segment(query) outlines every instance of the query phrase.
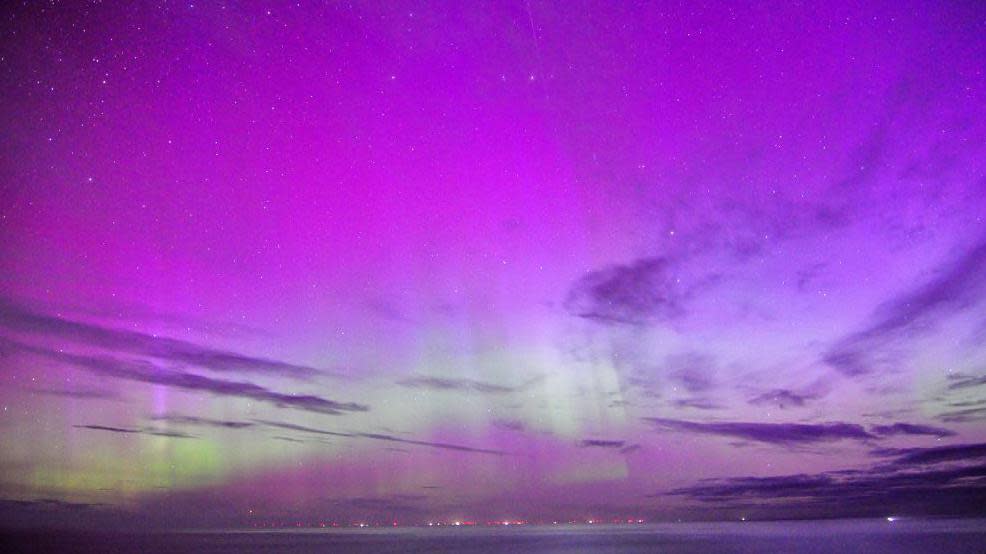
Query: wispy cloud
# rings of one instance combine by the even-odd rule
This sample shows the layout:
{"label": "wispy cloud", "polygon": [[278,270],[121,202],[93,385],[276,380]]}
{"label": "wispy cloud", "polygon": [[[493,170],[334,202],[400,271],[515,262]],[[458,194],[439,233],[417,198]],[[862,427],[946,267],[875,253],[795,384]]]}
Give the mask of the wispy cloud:
{"label": "wispy cloud", "polygon": [[330,431],[284,422],[280,422],[268,420],[253,420],[257,423],[276,428],[288,430],[324,435],[342,437],[355,437],[355,434]]}
{"label": "wispy cloud", "polygon": [[120,396],[113,392],[97,389],[63,388],[26,388],[27,391],[36,394],[55,396],[84,400],[120,400]]}
{"label": "wispy cloud", "polygon": [[439,449],[458,451],[498,455],[506,455],[507,452],[499,450],[478,448],[449,443],[439,442],[422,441],[402,438],[384,434],[366,433],[356,433],[355,436],[376,440],[423,446]]}
{"label": "wispy cloud", "polygon": [[876,455],[894,459],[866,469],[833,471],[812,475],[803,474],[760,477],[742,477],[703,480],[694,485],[676,489],[659,495],[681,496],[721,506],[754,504],[762,507],[807,506],[823,507],[835,513],[847,515],[846,506],[863,511],[878,509],[885,512],[909,505],[919,510],[945,511],[955,513],[979,513],[986,497],[986,466],[980,462],[986,455],[986,444],[966,444],[932,448],[886,449],[875,451]]}
{"label": "wispy cloud", "polygon": [[[217,420],[192,416],[173,414],[151,418],[157,421],[165,421],[175,423],[219,427],[234,429],[243,429],[253,427],[258,425],[278,429],[316,435],[356,439],[361,439],[419,446],[436,449],[497,455],[508,455],[505,451],[475,447],[452,443],[419,440],[378,433],[333,431],[287,422],[263,419],[256,419],[249,421],[239,421]],[[142,432],[138,429],[112,428],[107,428],[103,430],[114,430],[118,432]],[[294,442],[305,442],[295,437],[285,437]]]}
{"label": "wispy cloud", "polygon": [[201,368],[219,372],[231,371],[281,375],[296,378],[310,377],[322,372],[312,367],[246,355],[225,350],[216,349],[177,339],[156,336],[135,331],[108,328],[94,324],[70,320],[59,316],[35,312],[0,298],[0,327],[44,339],[53,339],[123,353],[133,354]]}
{"label": "wispy cloud", "polygon": [[270,403],[277,406],[334,415],[350,412],[364,412],[370,409],[365,405],[349,402],[339,402],[312,395],[297,395],[276,392],[249,382],[225,380],[179,371],[165,370],[145,361],[133,362],[108,357],[71,354],[23,344],[7,339],[0,338],[0,345],[78,367],[96,375],[134,381],[161,385],[184,390],[210,393],[217,395],[244,398]]}
{"label": "wispy cloud", "polygon": [[74,425],[75,428],[125,434],[138,434],[155,436],[173,438],[197,438],[195,436],[180,432],[150,428],[125,428],[112,426],[98,425]]}
{"label": "wispy cloud", "polygon": [[964,374],[953,374],[948,376],[948,390],[955,390],[971,388],[986,385],[986,376],[976,376]]}
{"label": "wispy cloud", "polygon": [[573,315],[605,324],[619,324],[640,325],[655,321],[677,318],[684,313],[683,299],[686,293],[671,273],[671,262],[665,258],[650,257],[636,260],[628,264],[614,265],[590,272],[575,283],[564,300],[564,308]]}
{"label": "wispy cloud", "polygon": [[960,423],[979,420],[986,419],[986,406],[981,406],[977,407],[966,408],[944,412],[937,417],[943,421],[951,423]]}
{"label": "wispy cloud", "polygon": [[400,380],[397,383],[402,386],[410,388],[450,391],[470,391],[482,393],[497,394],[504,394],[516,391],[518,387],[513,387],[464,378],[454,378],[419,376],[416,376]]}
{"label": "wispy cloud", "polygon": [[504,455],[508,453],[498,450],[479,448],[458,444],[439,442],[423,441],[399,437],[387,434],[356,432],[341,432],[331,431],[285,422],[266,420],[254,420],[255,422],[272,427],[300,432],[332,436],[364,439],[421,446],[439,449],[498,455]]}
{"label": "wispy cloud", "polygon": [[947,462],[963,462],[982,459],[986,458],[986,443],[969,443],[936,447],[918,448],[891,448],[875,450],[872,454],[883,457],[895,458],[892,463],[898,466],[923,465]]}
{"label": "wispy cloud", "polygon": [[420,502],[427,499],[426,495],[393,494],[382,496],[341,498],[328,500],[327,504],[342,510],[346,513],[358,513],[362,512],[378,514],[383,513],[394,515],[399,514],[407,515],[419,513],[420,509]]}
{"label": "wispy cloud", "polygon": [[802,407],[809,401],[817,398],[817,395],[809,393],[801,393],[786,389],[775,389],[761,393],[748,400],[751,405],[764,405],[775,406],[781,409],[785,409],[791,407]]}
{"label": "wispy cloud", "polygon": [[163,421],[176,424],[233,429],[240,429],[252,427],[255,423],[243,421],[220,420],[193,416],[174,414],[166,414],[162,415],[156,415],[149,418],[155,421]]}
{"label": "wispy cloud", "polygon": [[524,431],[526,427],[523,421],[508,419],[495,419],[491,421],[491,425],[498,428],[516,432]]}
{"label": "wispy cloud", "polygon": [[580,440],[579,446],[582,447],[601,448],[616,449],[620,449],[625,446],[626,442],[622,440],[611,440],[589,439]]}
{"label": "wispy cloud", "polygon": [[835,472],[816,475],[792,475],[773,477],[745,477],[711,481],[670,491],[670,495],[686,496],[706,502],[723,502],[747,499],[773,499],[796,498],[805,500],[820,499],[834,499],[844,503],[852,502],[857,499],[891,501],[907,497],[937,493],[944,493],[960,497],[962,493],[972,491],[980,498],[986,497],[986,464],[955,468],[931,469],[905,473],[899,472],[880,473],[876,472],[842,473]]}
{"label": "wispy cloud", "polygon": [[938,437],[948,437],[957,435],[954,431],[942,428],[924,425],[905,423],[895,423],[888,425],[879,425],[873,426],[869,429],[875,434],[883,436],[900,435],[926,435]]}
{"label": "wispy cloud", "polygon": [[677,408],[690,408],[702,410],[717,410],[722,408],[722,406],[707,398],[697,397],[693,397],[687,398],[673,400],[671,404]]}
{"label": "wispy cloud", "polygon": [[919,287],[895,298],[881,306],[873,315],[869,324],[862,329],[843,338],[831,346],[823,355],[824,361],[845,375],[856,376],[870,373],[889,362],[887,348],[901,339],[925,332],[936,327],[940,319],[969,308],[980,302],[986,289],[986,241],[982,241],[941,270],[937,276]]}
{"label": "wispy cloud", "polygon": [[840,422],[813,424],[791,423],[716,422],[707,423],[664,418],[645,417],[645,421],[662,430],[722,436],[772,444],[788,444],[811,443],[848,439],[861,440],[876,439],[876,436],[868,432],[860,425]]}
{"label": "wispy cloud", "polygon": [[701,393],[716,387],[713,376],[715,371],[715,360],[709,355],[696,352],[690,352],[671,356],[665,360],[665,370],[671,380],[681,386],[690,393]]}

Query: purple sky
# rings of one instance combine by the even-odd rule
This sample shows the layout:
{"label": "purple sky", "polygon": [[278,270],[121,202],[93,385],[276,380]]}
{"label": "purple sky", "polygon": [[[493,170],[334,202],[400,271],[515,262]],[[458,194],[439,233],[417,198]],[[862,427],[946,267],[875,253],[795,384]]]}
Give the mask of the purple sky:
{"label": "purple sky", "polygon": [[856,5],[517,2],[198,3],[28,3],[3,9],[0,75],[0,518],[53,524],[250,525],[259,521],[646,518],[982,512],[986,497],[986,11],[979,2],[867,2]]}

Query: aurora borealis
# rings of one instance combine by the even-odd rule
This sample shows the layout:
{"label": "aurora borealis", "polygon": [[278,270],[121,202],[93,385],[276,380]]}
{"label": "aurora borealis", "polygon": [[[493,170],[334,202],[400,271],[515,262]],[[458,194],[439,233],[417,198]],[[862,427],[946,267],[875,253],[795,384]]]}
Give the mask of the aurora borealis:
{"label": "aurora borealis", "polygon": [[986,11],[980,2],[726,3],[515,1],[484,2],[27,2],[3,7],[0,65],[0,514],[4,522],[86,526],[201,527],[325,521],[391,523],[467,520],[710,519],[907,514],[983,514],[986,496]]}

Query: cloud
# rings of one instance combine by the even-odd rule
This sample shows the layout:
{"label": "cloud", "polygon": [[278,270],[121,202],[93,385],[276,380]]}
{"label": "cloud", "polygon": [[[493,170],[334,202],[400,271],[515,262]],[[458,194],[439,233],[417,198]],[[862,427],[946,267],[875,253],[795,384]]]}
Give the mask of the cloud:
{"label": "cloud", "polygon": [[963,462],[986,458],[986,443],[971,443],[925,448],[891,448],[874,450],[873,455],[896,458],[891,462],[897,466],[923,465],[947,462]]}
{"label": "cloud", "polygon": [[310,377],[323,372],[311,367],[251,356],[229,351],[216,349],[173,338],[161,337],[134,331],[113,329],[93,324],[74,321],[57,316],[33,312],[4,300],[0,300],[0,328],[50,339],[55,339],[117,352],[124,352],[177,363],[190,365],[218,372],[231,371],[273,374],[296,378]]}
{"label": "cloud", "polygon": [[804,474],[710,479],[654,496],[681,496],[720,507],[737,506],[767,510],[774,509],[786,514],[841,515],[905,512],[926,513],[979,514],[986,498],[986,443],[924,448],[882,449],[874,451],[873,455],[893,459],[868,468],[831,471],[813,475]]}
{"label": "cloud", "polygon": [[870,429],[872,433],[882,436],[901,435],[927,435],[939,437],[945,437],[956,436],[955,432],[950,430],[931,426],[903,423],[895,423],[890,425],[882,425],[872,426]]}
{"label": "cloud", "polygon": [[696,484],[653,496],[682,496],[723,507],[731,505],[784,508],[789,517],[794,507],[823,508],[813,514],[836,514],[844,516],[881,510],[884,515],[899,509],[921,513],[980,513],[986,497],[986,442],[926,448],[881,449],[873,451],[873,455],[892,459],[868,468],[824,472],[816,475],[801,474],[761,477],[741,477],[702,480]]}
{"label": "cloud", "polygon": [[590,272],[575,283],[564,300],[563,307],[572,315],[606,324],[642,325],[655,321],[674,319],[684,314],[683,301],[686,293],[670,273],[671,264],[667,258],[648,257],[636,260],[631,263],[614,265]]}
{"label": "cloud", "polygon": [[52,396],[56,396],[84,400],[120,400],[119,396],[113,392],[95,389],[75,389],[53,388],[26,388],[25,390],[32,393]]}
{"label": "cloud", "polygon": [[695,397],[691,398],[677,399],[671,403],[677,408],[691,408],[703,410],[717,410],[722,408],[722,406],[706,398]]}
{"label": "cloud", "polygon": [[937,276],[919,287],[895,298],[881,306],[873,315],[869,324],[862,329],[839,340],[824,353],[823,360],[846,376],[865,375],[890,362],[887,358],[886,348],[901,340],[933,329],[940,319],[969,308],[981,300],[986,284],[986,241],[983,241],[942,269]]}
{"label": "cloud", "polygon": [[966,408],[942,413],[937,417],[943,421],[951,423],[959,423],[980,420],[986,418],[986,406],[980,406],[982,407]]}
{"label": "cloud", "polygon": [[655,417],[645,417],[644,420],[659,429],[672,431],[723,436],[773,444],[789,444],[814,443],[847,439],[860,440],[868,440],[878,438],[868,432],[860,425],[847,423],[802,424],[796,423],[713,422],[706,423]]}
{"label": "cloud", "polygon": [[337,508],[348,514],[357,513],[371,513],[375,515],[382,513],[393,515],[402,514],[406,516],[412,514],[417,514],[421,509],[418,504],[428,497],[424,495],[392,494],[376,497],[356,497],[326,500],[328,504]]}
{"label": "cloud", "polygon": [[910,472],[889,472],[825,473],[817,475],[791,475],[772,477],[745,477],[706,481],[699,484],[670,491],[669,495],[685,496],[705,502],[720,503],[741,500],[767,499],[832,500],[845,504],[861,501],[881,503],[886,508],[905,498],[914,498],[937,493],[959,496],[963,493],[974,492],[979,498],[986,498],[986,464],[954,468],[928,469]]}
{"label": "cloud", "polygon": [[232,429],[241,429],[251,427],[255,424],[251,422],[222,420],[175,414],[165,414],[150,417],[155,421],[163,421],[180,424]]}
{"label": "cloud", "polygon": [[266,420],[253,420],[257,423],[272,427],[289,430],[324,435],[342,437],[354,437],[354,434],[328,431],[309,427],[285,422],[281,422]]}
{"label": "cloud", "polygon": [[947,388],[950,390],[956,390],[976,387],[986,385],[986,376],[974,376],[963,374],[952,374],[948,376],[949,383]]}
{"label": "cloud", "polygon": [[[457,444],[440,442],[424,441],[398,437],[393,435],[376,433],[331,431],[293,423],[261,419],[255,419],[250,422],[213,420],[191,416],[164,416],[154,419],[183,423],[218,426],[235,429],[247,428],[256,424],[278,429],[328,436],[389,442],[421,446],[438,449],[497,455],[506,455],[508,452],[497,450],[480,448]],[[136,431],[118,428],[117,432],[134,432]],[[289,439],[296,442],[301,442],[301,439]]]}
{"label": "cloud", "polygon": [[705,354],[693,352],[669,356],[665,362],[665,368],[670,379],[685,388],[688,392],[695,393],[705,392],[715,387],[713,376],[715,368],[715,359]]}
{"label": "cloud", "polygon": [[448,443],[421,441],[396,437],[390,435],[370,433],[356,433],[355,436],[375,440],[385,441],[424,446],[439,449],[468,452],[498,455],[505,455],[508,453],[498,450],[478,448]]}
{"label": "cloud", "polygon": [[463,445],[439,442],[422,441],[402,438],[387,434],[356,432],[349,433],[330,431],[284,422],[265,420],[253,420],[259,423],[269,426],[283,429],[322,435],[365,439],[422,446],[439,449],[498,455],[507,455],[504,451],[471,447]]}
{"label": "cloud", "polygon": [[774,389],[760,394],[752,398],[748,402],[752,405],[764,405],[775,406],[781,409],[785,409],[789,407],[801,407],[805,405],[807,401],[816,399],[818,395],[800,393],[787,389]]}
{"label": "cloud", "polygon": [[412,388],[449,391],[469,391],[493,394],[504,394],[514,392],[518,388],[500,385],[464,378],[447,378],[419,376],[399,380],[397,383],[402,386]]}
{"label": "cloud", "polygon": [[65,353],[27,345],[0,338],[0,344],[20,351],[39,355],[58,362],[73,365],[97,375],[166,386],[189,391],[205,392],[217,395],[244,398],[270,403],[279,407],[294,408],[324,414],[338,415],[347,412],[364,412],[370,409],[365,405],[349,402],[339,402],[312,395],[297,395],[276,392],[252,383],[219,379],[178,371],[165,370],[145,361],[133,362],[98,356],[89,356]]}
{"label": "cloud", "polygon": [[100,425],[74,425],[75,428],[85,429],[125,434],[140,434],[172,438],[198,438],[185,433],[149,428],[140,428],[134,429]]}
{"label": "cloud", "polygon": [[104,504],[98,503],[88,503],[70,502],[62,500],[45,498],[45,499],[24,500],[0,499],[0,509],[14,507],[22,508],[45,509],[61,509],[73,511],[83,510],[87,510],[104,506]]}
{"label": "cloud", "polygon": [[585,439],[579,442],[580,447],[608,448],[613,449],[621,449],[626,445],[625,441],[619,440],[609,440]]}
{"label": "cloud", "polygon": [[511,431],[524,431],[526,427],[524,423],[518,420],[499,419],[495,419],[490,422],[494,427]]}

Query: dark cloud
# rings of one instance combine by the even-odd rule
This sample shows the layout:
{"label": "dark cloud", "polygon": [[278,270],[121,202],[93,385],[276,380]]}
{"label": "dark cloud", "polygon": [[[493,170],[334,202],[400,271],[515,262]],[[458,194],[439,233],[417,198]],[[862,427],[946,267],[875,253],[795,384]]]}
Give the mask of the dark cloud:
{"label": "dark cloud", "polygon": [[621,324],[640,325],[655,321],[677,318],[684,313],[683,300],[685,292],[670,273],[671,263],[665,258],[650,257],[640,259],[625,265],[615,265],[590,272],[575,283],[564,300],[563,307],[573,315],[606,324]]}
{"label": "dark cloud", "polygon": [[986,456],[986,443],[924,448],[884,449],[873,451],[874,455],[890,459],[869,468],[832,471],[814,475],[803,474],[762,477],[742,477],[722,479],[709,479],[659,495],[684,496],[701,502],[725,505],[772,507],[784,510],[790,518],[793,509],[808,509],[811,514],[847,515],[869,513],[878,510],[884,514],[898,511],[924,513],[980,514],[986,502]]}
{"label": "dark cloud", "polygon": [[393,494],[389,495],[370,497],[357,497],[326,500],[326,503],[348,514],[372,514],[378,516],[382,514],[388,514],[394,516],[401,514],[405,515],[416,514],[420,511],[419,503],[428,497],[424,495]]}
{"label": "dark cloud", "polygon": [[908,472],[890,472],[826,473],[818,475],[793,475],[773,477],[746,477],[706,481],[699,484],[670,491],[670,495],[686,496],[700,501],[720,503],[741,500],[764,499],[771,500],[795,498],[805,500],[829,499],[848,504],[858,500],[874,501],[879,500],[890,506],[906,496],[912,498],[935,493],[950,493],[975,492],[977,497],[986,498],[986,465],[974,465],[965,467],[932,469]]}
{"label": "dark cloud", "polygon": [[715,360],[710,356],[700,353],[693,352],[669,356],[665,361],[665,370],[671,380],[685,388],[688,392],[695,393],[705,392],[715,387],[713,376],[715,369]]}
{"label": "dark cloud", "polygon": [[524,431],[526,427],[522,421],[517,420],[497,419],[491,420],[491,424],[495,427],[512,431]]}
{"label": "dark cloud", "polygon": [[253,420],[257,423],[276,428],[295,431],[324,435],[342,437],[354,437],[354,434],[329,431],[285,422],[281,422],[266,420]]}
{"label": "dark cloud", "polygon": [[265,420],[255,420],[253,421],[269,426],[289,430],[324,435],[353,438],[358,438],[381,441],[422,446],[439,449],[499,455],[508,454],[503,451],[471,447],[462,445],[439,442],[422,441],[402,438],[387,434],[356,432],[349,433],[330,431],[284,422],[280,422]]}
{"label": "dark cloud", "polygon": [[637,451],[642,448],[640,444],[632,444],[621,447],[618,451],[623,454],[629,454]]}
{"label": "dark cloud", "polygon": [[499,455],[507,455],[505,451],[477,448],[454,444],[438,442],[421,441],[401,438],[390,435],[370,433],[357,433],[353,436],[376,440],[431,447],[432,448],[457,451]]}
{"label": "dark cloud", "polygon": [[57,388],[27,388],[26,390],[32,393],[52,396],[56,396],[84,400],[120,400],[120,396],[113,392],[96,389],[79,389]]}
{"label": "dark cloud", "polygon": [[422,376],[417,376],[399,380],[398,384],[405,387],[435,390],[460,391],[469,391],[493,394],[503,394],[513,392],[518,388],[494,384],[471,379],[459,378],[446,378]]}
{"label": "dark cloud", "polygon": [[365,308],[370,312],[382,318],[403,323],[413,323],[416,321],[409,316],[405,310],[401,308],[395,300],[390,298],[377,297],[366,299],[363,304]]}
{"label": "dark cloud", "polygon": [[703,480],[694,485],[673,490],[663,494],[687,497],[698,501],[720,505],[752,505],[782,507],[822,507],[824,513],[848,515],[847,506],[854,514],[879,509],[885,514],[899,509],[932,512],[969,514],[980,513],[986,502],[986,464],[981,463],[986,456],[986,443],[925,448],[883,449],[873,451],[874,455],[890,459],[869,468],[832,471],[814,475],[803,474],[762,477],[744,477]]}
{"label": "dark cloud", "polygon": [[788,444],[813,443],[846,439],[865,440],[878,438],[859,425],[846,423],[825,423],[817,424],[783,423],[723,422],[697,422],[664,418],[648,417],[643,419],[659,429],[672,431],[714,435],[774,444]]}
{"label": "dark cloud", "polygon": [[89,503],[71,502],[55,499],[43,498],[45,499],[22,500],[0,499],[0,508],[17,507],[21,508],[50,509],[58,509],[74,511],[82,510],[86,510],[103,506],[105,504],[95,503]]}
{"label": "dark cloud", "polygon": [[975,376],[963,374],[952,374],[947,377],[949,382],[948,387],[949,390],[956,390],[976,387],[986,385],[986,376]]}
{"label": "dark cloud", "polygon": [[165,414],[163,415],[157,415],[150,418],[155,421],[162,421],[179,424],[232,429],[242,429],[254,426],[253,422],[221,420],[176,414]]}
{"label": "dark cloud", "polygon": [[74,425],[75,428],[85,429],[125,434],[139,434],[173,438],[197,438],[195,436],[180,432],[156,429],[152,428],[140,428],[134,429],[100,425]]}
{"label": "dark cloud", "polygon": [[282,375],[297,378],[308,377],[321,373],[315,368],[215,349],[181,340],[151,335],[134,331],[113,329],[93,324],[69,320],[58,316],[34,312],[0,299],[0,326],[8,330],[49,339],[55,339],[113,351],[139,355],[199,367],[213,371],[232,371]]}
{"label": "dark cloud", "polygon": [[796,272],[796,284],[799,291],[805,290],[809,284],[816,280],[827,266],[825,263],[817,263],[808,267],[802,268]]}
{"label": "dark cloud", "polygon": [[276,406],[334,415],[355,411],[364,412],[370,409],[363,404],[338,402],[313,395],[297,395],[276,392],[252,383],[219,379],[178,371],[165,370],[147,362],[132,362],[106,357],[71,354],[27,345],[0,338],[0,345],[45,357],[58,362],[73,365],[97,375],[166,386],[185,390],[211,393],[217,395],[244,398],[271,403]]}
{"label": "dark cloud", "polygon": [[626,445],[625,441],[618,440],[583,439],[579,444],[580,447],[606,448],[617,449],[621,449]]}
{"label": "dark cloud", "polygon": [[760,394],[750,399],[748,402],[753,405],[764,405],[775,406],[781,409],[785,409],[791,407],[803,407],[809,401],[817,398],[817,395],[806,393],[800,393],[786,389],[774,389]]}
{"label": "dark cloud", "polygon": [[874,313],[870,323],[861,330],[842,338],[828,349],[823,356],[824,361],[847,376],[855,376],[867,374],[892,362],[887,348],[902,340],[934,328],[940,319],[969,308],[980,301],[986,288],[986,241],[983,241],[939,271],[937,276],[916,289],[899,296],[884,304]]}
{"label": "dark cloud", "polygon": [[692,398],[687,398],[674,400],[672,403],[676,408],[690,408],[704,410],[717,410],[722,408],[722,406],[706,398],[694,397]]}
{"label": "dark cloud", "polygon": [[947,462],[964,462],[986,458],[986,443],[973,443],[969,444],[963,444],[923,448],[895,448],[879,449],[872,452],[875,456],[894,458],[891,463],[897,466],[926,465]]}
{"label": "dark cloud", "polygon": [[938,418],[945,422],[954,423],[960,423],[979,420],[986,419],[986,406],[967,408],[945,412],[939,415]]}
{"label": "dark cloud", "polygon": [[[439,449],[488,454],[505,455],[503,451],[479,448],[449,443],[425,441],[403,438],[387,434],[356,432],[338,432],[285,422],[257,419],[251,422],[216,420],[191,416],[168,415],[154,418],[155,420],[238,429],[259,425],[280,429],[318,435],[381,441],[429,447]],[[103,427],[104,426],[85,426],[90,428],[125,433],[140,433],[148,430]],[[293,442],[307,442],[297,438],[279,435],[271,438]],[[392,450],[406,452],[406,450],[394,448]],[[178,432],[174,436],[182,435]],[[171,433],[165,431],[159,433]]]}
{"label": "dark cloud", "polygon": [[888,425],[882,425],[872,426],[870,429],[872,433],[882,436],[901,435],[926,435],[940,437],[956,436],[955,432],[950,430],[931,426],[905,423],[895,423]]}

